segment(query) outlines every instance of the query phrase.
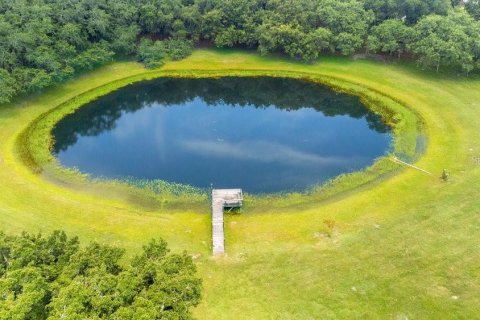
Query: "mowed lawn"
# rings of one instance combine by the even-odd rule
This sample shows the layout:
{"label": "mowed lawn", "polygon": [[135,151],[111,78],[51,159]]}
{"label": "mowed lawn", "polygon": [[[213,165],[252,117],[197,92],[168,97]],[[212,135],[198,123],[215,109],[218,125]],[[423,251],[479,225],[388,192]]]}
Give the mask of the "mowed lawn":
{"label": "mowed lawn", "polygon": [[[226,257],[213,259],[210,255],[210,227],[209,204],[177,209],[149,209],[135,204],[129,199],[87,193],[53,183],[41,175],[32,174],[20,160],[15,150],[17,136],[36,117],[78,94],[115,80],[146,72],[141,65],[131,62],[114,63],[36,96],[0,108],[0,229],[12,234],[21,230],[48,232],[55,229],[64,229],[71,235],[79,235],[83,243],[92,240],[126,247],[131,255],[152,237],[164,237],[174,251],[186,250],[193,255],[204,283],[203,302],[193,313],[199,319],[471,319],[479,317],[480,287],[480,78],[422,72],[412,66],[351,60],[344,58],[325,58],[312,65],[274,57],[262,57],[254,53],[229,50],[198,50],[186,60],[165,64],[164,70],[223,70],[232,69],[291,70],[331,76],[381,91],[415,110],[424,120],[428,146],[416,165],[434,173],[430,175],[408,168],[387,179],[330,201],[283,206],[261,204],[261,210],[250,204],[239,214],[226,216]],[[440,176],[445,167],[451,174],[448,182],[441,181]]]}

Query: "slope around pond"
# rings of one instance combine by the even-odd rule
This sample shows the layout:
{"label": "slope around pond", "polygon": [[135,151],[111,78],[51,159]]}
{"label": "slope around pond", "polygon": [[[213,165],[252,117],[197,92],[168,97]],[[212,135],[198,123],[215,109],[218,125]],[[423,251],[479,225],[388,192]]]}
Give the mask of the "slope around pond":
{"label": "slope around pond", "polygon": [[[380,64],[329,57],[311,66],[234,51],[198,50],[186,60],[165,65],[164,70],[213,70],[239,69],[304,72],[337,78],[382,92],[415,110],[424,120],[429,145],[416,165],[433,172],[431,176],[409,169],[329,201],[305,201],[302,195],[293,196],[280,206],[268,207],[268,199],[260,199],[246,205],[245,214],[226,216],[225,228],[228,257],[213,260],[210,256],[210,219],[208,203],[198,202],[177,207],[164,203],[165,209],[133,205],[119,197],[101,197],[49,182],[45,177],[31,172],[19,159],[16,147],[18,136],[27,125],[41,114],[81,93],[122,78],[143,74],[146,70],[134,63],[116,63],[76,79],[43,94],[0,108],[0,224],[6,232],[63,229],[82,238],[126,246],[131,254],[152,237],[164,236],[174,250],[186,250],[195,255],[205,288],[203,302],[194,312],[197,317],[203,319],[222,319],[375,318],[441,318],[448,314],[455,314],[460,318],[475,318],[479,303],[480,280],[478,241],[480,202],[477,185],[480,178],[480,80],[472,78],[446,77],[417,72],[405,66]],[[450,171],[451,179],[444,183],[439,177],[444,167]]]}

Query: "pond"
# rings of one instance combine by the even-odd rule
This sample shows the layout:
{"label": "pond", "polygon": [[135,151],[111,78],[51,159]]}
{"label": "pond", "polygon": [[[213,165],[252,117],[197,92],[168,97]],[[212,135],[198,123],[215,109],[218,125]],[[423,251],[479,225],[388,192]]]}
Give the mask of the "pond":
{"label": "pond", "polygon": [[327,87],[301,80],[265,77],[227,77],[214,79],[163,78],[134,84],[97,99],[61,120],[53,130],[55,155],[63,166],[76,168],[95,177],[118,178],[158,179],[203,188],[241,188],[252,194],[278,192],[301,191],[322,183],[340,174],[355,171],[371,165],[375,159],[387,153],[391,149],[392,135],[390,128],[382,122],[380,117],[369,111],[357,97],[335,92]]}

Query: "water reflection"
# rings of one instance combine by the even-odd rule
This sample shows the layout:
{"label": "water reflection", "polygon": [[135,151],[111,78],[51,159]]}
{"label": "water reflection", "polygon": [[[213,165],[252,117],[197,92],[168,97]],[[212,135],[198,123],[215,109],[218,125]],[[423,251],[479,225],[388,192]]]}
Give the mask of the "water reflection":
{"label": "water reflection", "polygon": [[180,147],[191,153],[207,157],[212,157],[229,159],[234,160],[249,160],[267,163],[279,163],[287,165],[316,165],[335,164],[339,165],[343,163],[347,163],[349,159],[338,157],[326,156],[322,156],[307,152],[303,152],[282,144],[268,141],[243,141],[236,144],[222,141],[196,140],[182,140],[177,142]]}
{"label": "water reflection", "polygon": [[110,177],[132,176],[140,178],[153,178],[205,187],[212,183],[218,187],[241,187],[252,193],[299,190],[324,181],[336,175],[365,167],[388,150],[391,138],[389,128],[381,122],[380,118],[366,109],[356,97],[335,93],[327,88],[303,81],[279,78],[227,78],[217,79],[161,79],[132,85],[101,98],[62,120],[53,131],[56,143],[53,150],[63,165],[76,167],[85,172]]}

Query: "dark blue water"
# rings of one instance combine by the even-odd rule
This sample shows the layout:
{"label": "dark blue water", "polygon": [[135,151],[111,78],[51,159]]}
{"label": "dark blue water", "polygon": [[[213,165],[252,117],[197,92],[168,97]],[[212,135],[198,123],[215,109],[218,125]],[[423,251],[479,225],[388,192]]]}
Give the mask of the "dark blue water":
{"label": "dark blue water", "polygon": [[129,176],[148,179],[159,179],[206,188],[211,186],[230,188],[239,187],[250,193],[261,193],[287,191],[301,191],[341,174],[361,169],[373,163],[374,159],[385,154],[389,149],[392,137],[389,128],[383,124],[379,117],[367,110],[356,97],[336,93],[325,87],[303,81],[279,78],[240,78],[228,77],[219,79],[160,79],[132,85],[101,98],[83,107],[59,122],[53,132],[55,140],[54,153],[64,166],[77,168],[92,175],[113,178]]}

